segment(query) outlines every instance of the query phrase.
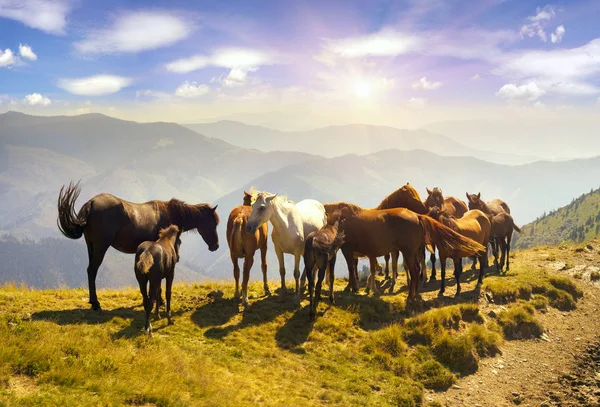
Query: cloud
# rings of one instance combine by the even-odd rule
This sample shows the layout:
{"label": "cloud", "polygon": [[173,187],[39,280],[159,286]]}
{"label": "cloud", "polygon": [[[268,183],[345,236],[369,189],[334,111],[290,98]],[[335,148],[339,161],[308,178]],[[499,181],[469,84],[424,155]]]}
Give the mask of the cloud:
{"label": "cloud", "polygon": [[221,48],[208,55],[200,54],[189,57],[176,60],[171,62],[166,65],[166,69],[171,72],[178,73],[187,73],[210,66],[222,67],[231,69],[238,68],[256,68],[260,66],[276,64],[277,61],[275,56],[268,52],[249,48]]}
{"label": "cloud", "polygon": [[210,89],[208,85],[202,84],[199,85],[195,82],[190,82],[192,83],[186,81],[180,86],[176,90],[174,95],[185,98],[196,98],[209,93]]}
{"label": "cloud", "polygon": [[20,56],[26,59],[33,61],[37,60],[37,55],[33,52],[31,47],[26,44],[24,45],[20,44],[19,47],[19,52]]}
{"label": "cloud", "polygon": [[254,72],[259,69],[255,67],[240,67],[238,68],[233,68],[224,78],[221,76],[212,78],[211,83],[215,82],[221,84],[226,87],[235,87],[244,86],[249,83],[248,72]]}
{"label": "cloud", "polygon": [[530,22],[525,24],[521,27],[520,34],[522,38],[538,36],[542,42],[547,42],[547,35],[544,29],[544,27],[548,21],[550,21],[555,15],[555,10],[553,6],[548,5],[543,8],[537,8],[535,16],[530,16],[526,19]]}
{"label": "cloud", "polygon": [[58,80],[58,86],[70,93],[83,96],[96,96],[112,94],[118,92],[123,88],[128,86],[133,82],[130,78],[112,75],[96,75],[94,76],[79,78],[63,78]]}
{"label": "cloud", "polygon": [[84,39],[74,44],[75,49],[83,54],[101,54],[137,52],[164,47],[179,41],[189,36],[195,27],[189,20],[171,12],[157,11],[136,11],[123,13],[115,19],[110,27],[87,32]]}
{"label": "cloud", "polygon": [[66,18],[71,9],[70,3],[65,0],[0,0],[0,16],[18,21],[29,27],[41,30],[51,34],[60,35],[65,34]]}
{"label": "cloud", "polygon": [[469,78],[473,81],[477,81],[481,79],[480,75],[479,74],[475,74]]}
{"label": "cloud", "polygon": [[17,58],[11,50],[7,48],[4,52],[0,48],[0,67],[8,67],[16,64],[18,59]]}
{"label": "cloud", "polygon": [[357,58],[371,56],[395,56],[405,54],[416,49],[420,44],[419,38],[413,35],[400,32],[387,28],[378,32],[363,36],[352,37],[340,39],[325,39],[324,53],[316,56],[317,59],[322,59],[327,57],[327,55],[333,55],[344,58]]}
{"label": "cloud", "polygon": [[415,89],[433,90],[437,89],[441,87],[443,83],[438,81],[439,82],[432,82],[428,81],[426,77],[422,77],[419,81],[414,83],[412,86]]}
{"label": "cloud", "polygon": [[415,108],[424,108],[426,104],[427,100],[426,98],[416,98],[414,97],[409,100],[409,106]]}
{"label": "cloud", "polygon": [[26,96],[25,95],[24,102],[30,106],[47,106],[52,104],[51,100],[49,98],[45,97],[38,93],[34,93]]}
{"label": "cloud", "polygon": [[551,42],[554,43],[560,43],[566,31],[565,26],[561,25],[556,28],[554,33],[551,34]]}
{"label": "cloud", "polygon": [[547,92],[539,88],[535,82],[532,81],[524,85],[518,86],[514,84],[506,84],[500,88],[496,95],[505,99],[509,101],[532,101],[536,100]]}
{"label": "cloud", "polygon": [[597,86],[588,82],[595,78],[600,72],[600,39],[595,39],[584,45],[576,48],[527,51],[515,52],[504,55],[498,67],[491,72],[518,80],[530,79],[535,78],[535,82],[545,90],[565,94],[591,94],[599,91]]}

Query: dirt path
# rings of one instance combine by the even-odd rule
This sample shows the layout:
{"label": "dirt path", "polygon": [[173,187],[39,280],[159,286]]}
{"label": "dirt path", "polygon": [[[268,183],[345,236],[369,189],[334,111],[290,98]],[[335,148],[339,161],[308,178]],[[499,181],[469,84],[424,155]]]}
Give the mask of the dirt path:
{"label": "dirt path", "polygon": [[[483,407],[508,406],[600,406],[600,320],[598,312],[600,307],[600,290],[597,283],[589,277],[600,266],[599,244],[595,242],[583,250],[553,248],[515,254],[518,262],[530,262],[536,266],[557,269],[574,276],[580,281],[585,295],[578,301],[576,310],[563,312],[550,307],[546,313],[538,313],[537,317],[543,323],[545,334],[541,339],[522,341],[505,341],[501,348],[502,354],[498,357],[483,359],[476,374],[461,378],[455,386],[443,393],[428,392],[425,396],[425,402],[437,401],[444,406],[479,406]],[[499,305],[489,304],[482,299],[482,313],[486,316],[490,311],[499,309]]]}

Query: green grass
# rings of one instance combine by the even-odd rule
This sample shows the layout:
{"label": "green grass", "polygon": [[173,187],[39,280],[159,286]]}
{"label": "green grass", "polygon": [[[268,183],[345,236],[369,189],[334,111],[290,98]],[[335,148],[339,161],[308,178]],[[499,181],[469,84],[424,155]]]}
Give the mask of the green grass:
{"label": "green grass", "polygon": [[306,300],[297,308],[291,298],[281,301],[277,296],[263,297],[261,283],[252,283],[249,288],[250,306],[244,311],[233,299],[233,285],[228,283],[176,284],[173,293],[174,325],[168,327],[166,318],[154,322],[154,339],[143,334],[144,317],[139,292],[134,288],[98,291],[104,310],[100,313],[88,310],[86,289],[33,290],[12,286],[0,287],[0,406],[107,405],[184,406],[207,405],[234,406],[256,405],[349,406],[422,406],[424,388],[442,391],[456,383],[457,377],[475,373],[482,359],[498,354],[503,338],[525,338],[541,334],[541,327],[535,318],[535,310],[577,300],[582,295],[573,281],[517,263],[507,276],[485,277],[485,287],[497,300],[520,301],[493,319],[482,317],[478,303],[463,302],[465,298],[442,301],[435,298],[421,302],[420,311],[406,311],[404,294],[379,297],[341,294],[345,281],[336,283],[336,304],[331,307],[326,299],[320,304],[317,321],[310,323]]}

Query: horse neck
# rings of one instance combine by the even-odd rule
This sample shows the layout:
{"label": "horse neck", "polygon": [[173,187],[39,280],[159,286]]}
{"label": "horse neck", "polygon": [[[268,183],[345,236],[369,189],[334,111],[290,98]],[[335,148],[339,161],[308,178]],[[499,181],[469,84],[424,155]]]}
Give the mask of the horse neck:
{"label": "horse neck", "polygon": [[421,214],[426,214],[427,212],[426,206],[420,200],[413,197],[410,197],[407,199],[398,193],[393,193],[384,199],[379,205],[376,209],[404,208],[408,209],[414,212]]}
{"label": "horse neck", "polygon": [[167,215],[171,223],[177,225],[184,231],[196,228],[199,217],[204,219],[204,214],[201,209],[193,205],[183,204],[171,205],[167,202],[166,206],[167,208]]}
{"label": "horse neck", "polygon": [[[293,211],[297,210],[294,205],[287,202],[283,202],[279,200],[274,200],[272,203],[272,209],[270,220],[276,230],[277,229],[279,234],[283,236],[287,236],[289,234],[291,226],[289,219],[289,215],[293,213]],[[294,225],[302,231],[302,224],[301,223],[298,225]]]}

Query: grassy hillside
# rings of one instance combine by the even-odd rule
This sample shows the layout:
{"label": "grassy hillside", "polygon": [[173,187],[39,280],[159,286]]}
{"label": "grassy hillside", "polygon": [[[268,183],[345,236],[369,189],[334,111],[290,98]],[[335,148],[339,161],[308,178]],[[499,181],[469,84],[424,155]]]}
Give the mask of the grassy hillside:
{"label": "grassy hillside", "polygon": [[525,248],[542,245],[555,245],[565,242],[582,242],[600,237],[600,189],[591,190],[591,191],[576,198],[569,204],[554,211],[544,214],[533,222],[523,227],[524,234],[516,238],[515,245],[516,248]]}
{"label": "grassy hillside", "polygon": [[[310,324],[306,300],[299,309],[289,300],[282,302],[276,297],[263,297],[260,284],[250,286],[250,307],[242,313],[233,299],[232,284],[176,284],[173,299],[175,325],[169,327],[165,318],[154,322],[155,338],[148,338],[142,333],[143,321],[139,294],[136,289],[102,290],[98,293],[105,311],[96,313],[87,309],[87,291],[83,289],[37,291],[21,287],[3,286],[0,291],[0,405],[20,406],[69,405],[87,406],[106,405],[180,406],[203,405],[240,406],[250,405],[423,406],[425,389],[445,390],[459,377],[476,372],[483,358],[496,354],[504,340],[541,336],[543,328],[535,316],[550,306],[566,311],[574,308],[581,293],[570,279],[557,276],[541,268],[519,262],[518,254],[511,272],[504,276],[488,276],[484,284],[485,296],[474,290],[474,275],[465,274],[466,286],[460,298],[438,297],[433,286],[418,307],[408,311],[405,306],[405,293],[375,297],[342,294],[343,281],[337,282],[337,305],[322,303],[317,321]],[[485,298],[493,298],[495,312],[491,313]]]}

